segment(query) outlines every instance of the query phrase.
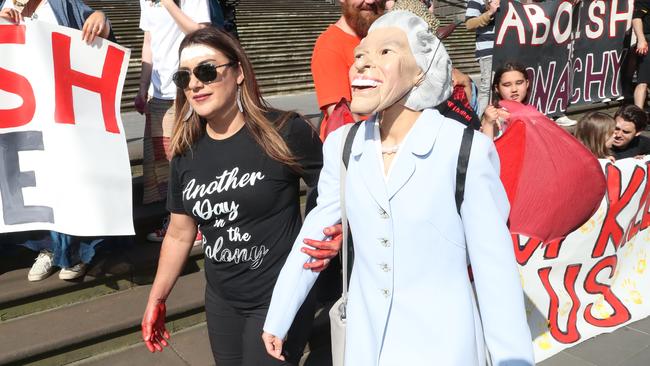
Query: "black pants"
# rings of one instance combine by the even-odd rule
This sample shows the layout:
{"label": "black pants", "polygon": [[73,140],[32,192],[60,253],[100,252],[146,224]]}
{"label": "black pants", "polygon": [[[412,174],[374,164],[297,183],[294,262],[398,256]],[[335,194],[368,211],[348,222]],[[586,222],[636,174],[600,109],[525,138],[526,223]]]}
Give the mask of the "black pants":
{"label": "black pants", "polygon": [[276,360],[267,353],[261,337],[263,326],[269,306],[244,310],[235,308],[230,305],[220,296],[210,289],[209,284],[206,288],[206,299],[205,303],[207,323],[210,342],[214,359],[218,366],[261,366],[298,365],[310,333],[315,309],[315,303],[312,295],[309,296],[299,311],[290,329],[286,340],[283,346],[286,362]]}

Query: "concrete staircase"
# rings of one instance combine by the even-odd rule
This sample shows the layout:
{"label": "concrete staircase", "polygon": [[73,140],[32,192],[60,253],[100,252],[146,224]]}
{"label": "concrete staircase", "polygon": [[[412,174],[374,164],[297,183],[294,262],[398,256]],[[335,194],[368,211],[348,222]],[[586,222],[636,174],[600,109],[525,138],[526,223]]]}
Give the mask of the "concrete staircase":
{"label": "concrete staircase", "polygon": [[[241,0],[237,8],[237,21],[240,40],[254,66],[261,89],[265,96],[288,94],[295,94],[313,91],[313,82],[310,69],[310,63],[313,46],[319,34],[340,17],[340,7],[337,2],[329,3],[323,0]],[[88,5],[94,8],[103,10],[111,20],[118,43],[131,49],[131,58],[122,97],[122,111],[133,111],[132,101],[138,89],[143,35],[138,26],[140,13],[138,0],[87,0]],[[474,34],[465,30],[461,25],[444,43],[456,67],[467,73],[478,73],[478,65],[474,58]],[[460,5],[448,1],[440,2],[442,14],[441,19],[443,25],[455,21],[462,9]]]}
{"label": "concrete staircase", "polygon": [[[37,254],[18,246],[4,244],[0,258],[0,354],[0,365],[62,365],[89,358],[96,355],[140,343],[139,325],[156,268],[160,245],[146,242],[144,235],[160,224],[164,211],[163,204],[140,206],[142,185],[139,177],[134,182],[134,220],[138,233],[134,242],[117,246],[100,246],[90,266],[88,274],[79,280],[67,281],[60,280],[57,274],[38,282],[27,282],[27,273]],[[194,247],[183,272],[168,303],[168,329],[173,332],[202,324],[205,318],[203,310],[203,259],[201,247]],[[197,356],[202,354],[211,360],[209,347],[194,350]]]}

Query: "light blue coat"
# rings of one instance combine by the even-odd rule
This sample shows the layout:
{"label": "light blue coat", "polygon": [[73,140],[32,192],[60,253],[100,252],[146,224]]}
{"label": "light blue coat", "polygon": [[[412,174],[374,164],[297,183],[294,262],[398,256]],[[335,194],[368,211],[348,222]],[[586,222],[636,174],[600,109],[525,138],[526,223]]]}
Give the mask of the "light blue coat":
{"label": "light blue coat", "polygon": [[[354,239],[355,259],[349,290],[345,363],[349,366],[383,365],[429,365],[452,366],[485,365],[485,342],[495,365],[534,365],[531,336],[526,320],[523,295],[510,237],[506,224],[509,208],[507,198],[499,177],[499,160],[493,143],[484,135],[476,132],[471,151],[461,220],[455,206],[455,179],[459,147],[464,126],[441,116],[436,110],[424,110],[403,143],[389,179],[385,182],[377,150],[374,118],[363,123],[355,136],[346,184],[346,207]],[[324,144],[324,167],[320,175],[318,205],[308,216],[277,281],[264,330],[279,337],[285,336],[300,305],[307,295],[318,275],[301,267],[310,258],[299,251],[304,238],[323,238],[322,229],[340,220],[339,183],[343,128],[330,135]],[[482,320],[479,315],[467,271],[467,257],[471,260]]]}

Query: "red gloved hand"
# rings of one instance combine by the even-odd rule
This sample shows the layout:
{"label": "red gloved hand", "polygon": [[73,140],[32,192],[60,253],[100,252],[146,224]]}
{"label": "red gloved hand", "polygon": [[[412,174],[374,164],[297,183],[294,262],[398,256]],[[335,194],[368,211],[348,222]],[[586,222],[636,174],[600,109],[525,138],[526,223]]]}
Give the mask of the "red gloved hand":
{"label": "red gloved hand", "polygon": [[150,301],[144,313],[141,325],[142,329],[142,336],[146,346],[151,353],[158,351],[162,352],[163,348],[168,346],[168,342],[165,340],[171,338],[165,327],[166,306],[164,302],[159,300],[155,302]]}
{"label": "red gloved hand", "polygon": [[300,250],[317,260],[302,265],[306,269],[310,269],[314,272],[321,272],[327,268],[331,259],[337,256],[342,244],[342,225],[338,224],[324,229],[323,233],[331,238],[328,240],[320,241],[309,239],[304,239],[304,243],[314,248],[315,249],[304,247]]}

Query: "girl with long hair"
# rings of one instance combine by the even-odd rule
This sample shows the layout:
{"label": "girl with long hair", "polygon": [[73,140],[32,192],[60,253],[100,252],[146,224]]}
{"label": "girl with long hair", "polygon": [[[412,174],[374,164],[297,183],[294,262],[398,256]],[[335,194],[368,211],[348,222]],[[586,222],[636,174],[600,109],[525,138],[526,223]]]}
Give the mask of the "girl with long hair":
{"label": "girl with long hair", "polygon": [[260,335],[275,282],[301,226],[299,182],[302,177],[309,187],[316,185],[322,164],[322,145],[314,129],[296,113],[279,111],[270,107],[262,97],[250,62],[238,42],[223,31],[208,27],[187,35],[180,45],[180,66],[172,78],[177,87],[175,128],[171,140],[172,162],[167,206],[171,214],[170,224],[162,245],[158,269],[142,322],[144,340],[150,351],[162,350],[169,335],[164,326],[165,301],[182,269],[199,227],[204,236],[205,272],[207,283],[205,294],[206,317],[213,355],[218,365],[264,365],[297,364],[302,354],[313,316],[313,301],[306,301],[289,333],[286,363],[275,360],[266,353]]}
{"label": "girl with long hair", "polygon": [[600,112],[590,112],[580,119],[576,125],[575,136],[586,147],[599,159],[610,158],[614,157],[611,149],[614,139],[614,132],[616,125],[615,120],[607,114]]}
{"label": "girl with long hair", "polygon": [[497,137],[503,132],[504,126],[500,123],[508,119],[509,113],[505,110],[499,107],[499,101],[504,100],[510,100],[522,103],[526,103],[529,84],[528,75],[524,66],[520,64],[512,62],[507,62],[504,66],[498,69],[495,73],[492,85],[492,95],[493,103],[487,107],[481,119],[481,131],[490,137]]}

